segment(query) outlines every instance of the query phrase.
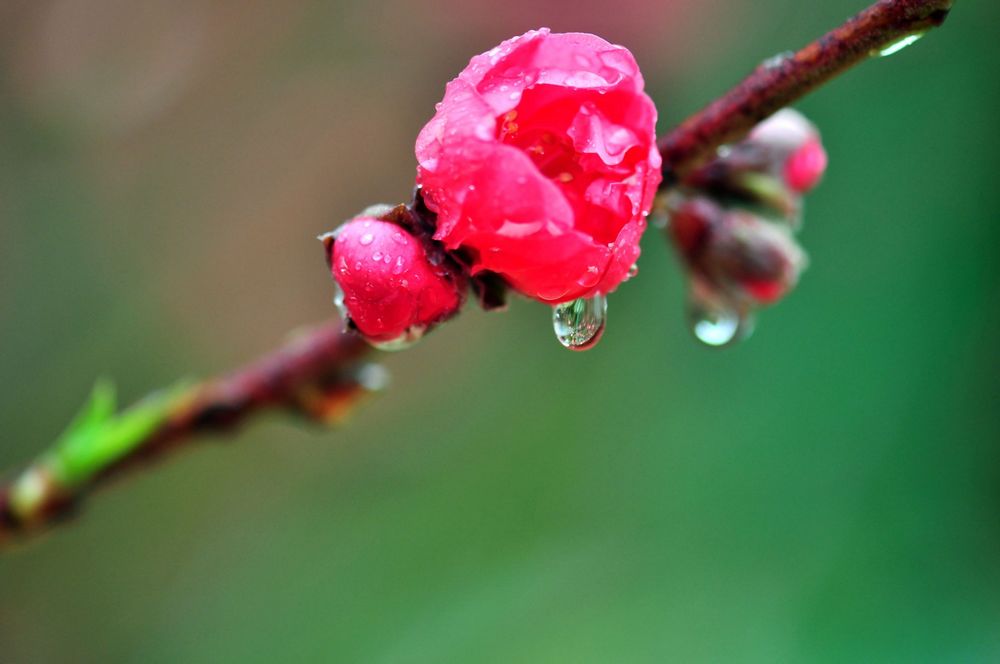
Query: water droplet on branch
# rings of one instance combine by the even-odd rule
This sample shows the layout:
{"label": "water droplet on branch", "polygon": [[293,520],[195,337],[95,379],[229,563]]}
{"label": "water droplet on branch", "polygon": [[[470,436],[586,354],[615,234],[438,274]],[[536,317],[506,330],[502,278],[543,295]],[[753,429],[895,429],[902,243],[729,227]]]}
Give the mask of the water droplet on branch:
{"label": "water droplet on branch", "polygon": [[605,295],[596,295],[589,298],[582,298],[557,305],[553,309],[553,328],[559,342],[565,347],[571,350],[581,351],[590,349],[599,341],[604,331],[607,312],[607,300]]}
{"label": "water droplet on branch", "polygon": [[880,50],[875,55],[881,57],[886,57],[895,54],[916,42],[923,36],[923,33],[915,33],[906,36],[892,43]]}

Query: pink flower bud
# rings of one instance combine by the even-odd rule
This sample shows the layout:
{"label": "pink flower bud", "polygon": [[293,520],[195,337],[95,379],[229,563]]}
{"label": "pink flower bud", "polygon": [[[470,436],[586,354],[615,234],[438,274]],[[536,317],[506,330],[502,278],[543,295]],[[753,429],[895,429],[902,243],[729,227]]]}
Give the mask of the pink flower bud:
{"label": "pink flower bud", "polygon": [[791,108],[783,108],[756,125],[750,133],[747,140],[758,145],[766,146],[775,151],[789,154],[809,141],[819,137],[818,130],[803,114]]}
{"label": "pink flower bud", "polygon": [[760,146],[772,155],[787,187],[798,193],[806,193],[817,185],[827,167],[827,156],[822,144],[818,130],[806,117],[794,109],[786,108],[779,111],[756,126],[749,135],[747,142],[753,146]]}
{"label": "pink flower bud", "polygon": [[685,202],[672,212],[669,228],[675,246],[694,276],[735,300],[749,301],[758,305],[771,304],[779,300],[794,286],[805,263],[805,255],[785,226],[767,221],[748,211],[724,208],[706,198],[696,198]]}
{"label": "pink flower bud", "polygon": [[612,291],[625,279],[639,255],[639,243],[660,177],[661,160],[655,145],[656,109],[643,90],[644,82],[631,52],[588,33],[554,34],[543,28],[512,39],[477,57],[448,86],[435,115],[423,129],[416,142],[418,177],[427,206],[438,215],[435,237],[449,249],[461,249],[469,256],[472,274],[487,271],[501,275],[513,288],[532,298],[556,304]]}
{"label": "pink flower bud", "polygon": [[342,305],[354,326],[373,343],[385,344],[416,340],[431,326],[448,318],[458,311],[464,299],[464,278],[445,262],[435,266],[429,259],[422,242],[399,225],[371,217],[359,217],[345,223],[335,232],[333,242],[327,244],[332,275],[343,293]]}
{"label": "pink flower bud", "polygon": [[784,179],[788,187],[799,193],[805,193],[816,187],[827,167],[827,155],[819,139],[814,137],[794,151],[784,164]]}
{"label": "pink flower bud", "polygon": [[716,157],[685,178],[684,186],[707,194],[716,200],[752,206],[759,211],[778,216],[795,228],[800,223],[802,195],[817,185],[826,168],[827,159],[817,128],[799,112],[787,108],[779,111],[756,126],[745,139],[720,149]]}

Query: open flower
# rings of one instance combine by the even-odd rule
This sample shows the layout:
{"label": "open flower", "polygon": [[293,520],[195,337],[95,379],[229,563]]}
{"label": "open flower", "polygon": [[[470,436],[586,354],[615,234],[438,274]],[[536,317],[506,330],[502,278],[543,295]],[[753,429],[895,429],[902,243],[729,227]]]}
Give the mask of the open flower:
{"label": "open flower", "polygon": [[631,52],[588,33],[557,34],[544,29],[523,34],[477,57],[446,88],[445,97],[417,139],[418,180],[428,207],[438,214],[435,238],[451,250],[462,249],[469,258],[472,273],[496,272],[521,294],[553,304],[610,292],[626,279],[639,254],[639,241],[659,182],[661,161],[655,145],[656,108],[643,90],[643,79]]}

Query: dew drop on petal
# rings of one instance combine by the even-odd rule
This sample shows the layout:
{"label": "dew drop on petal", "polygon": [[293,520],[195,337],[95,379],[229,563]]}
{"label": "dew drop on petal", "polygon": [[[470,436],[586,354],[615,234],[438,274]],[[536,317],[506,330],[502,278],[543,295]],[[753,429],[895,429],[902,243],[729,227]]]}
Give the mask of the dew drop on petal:
{"label": "dew drop on petal", "polygon": [[383,256],[382,252],[378,251],[376,251],[372,253],[371,259],[376,262],[381,260]]}
{"label": "dew drop on petal", "polygon": [[553,309],[553,328],[558,341],[566,348],[576,351],[581,351],[590,349],[599,341],[605,328],[607,309],[607,300],[605,295],[596,295],[588,298],[582,298],[557,305]]}
{"label": "dew drop on petal", "polygon": [[374,240],[374,235],[371,233],[364,233],[359,240],[361,245],[366,246],[371,244]]}

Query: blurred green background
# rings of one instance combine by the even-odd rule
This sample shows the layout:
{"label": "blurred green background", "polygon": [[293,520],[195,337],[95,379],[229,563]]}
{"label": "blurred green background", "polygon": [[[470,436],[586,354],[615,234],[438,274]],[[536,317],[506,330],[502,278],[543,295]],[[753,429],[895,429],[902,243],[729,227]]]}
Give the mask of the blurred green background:
{"label": "blurred green background", "polygon": [[[762,316],[753,339],[719,352],[697,346],[683,325],[683,278],[659,235],[646,235],[640,275],[612,296],[608,332],[595,351],[574,355],[557,346],[545,306],[518,300],[505,315],[469,311],[405,354],[388,357],[395,384],[339,431],[315,430],[278,417],[257,423],[238,437],[208,443],[93,498],[76,524],[0,558],[0,658],[1,662],[1000,662],[1000,398],[997,133],[1000,4],[962,0],[943,29],[898,55],[862,66],[799,105],[822,128],[832,167],[808,205],[803,241],[813,261],[796,293]],[[100,375],[114,376],[126,402],[179,377],[220,372],[276,345],[291,328],[331,316],[332,290],[315,236],[372,202],[405,200],[414,175],[413,140],[451,79],[474,54],[532,27],[593,31],[634,50],[660,111],[661,132],[727,88],[764,57],[802,44],[861,8],[863,0],[620,0],[614,3],[444,0],[335,3],[303,0],[6,0],[0,8],[0,468],[16,468],[57,435]]]}

